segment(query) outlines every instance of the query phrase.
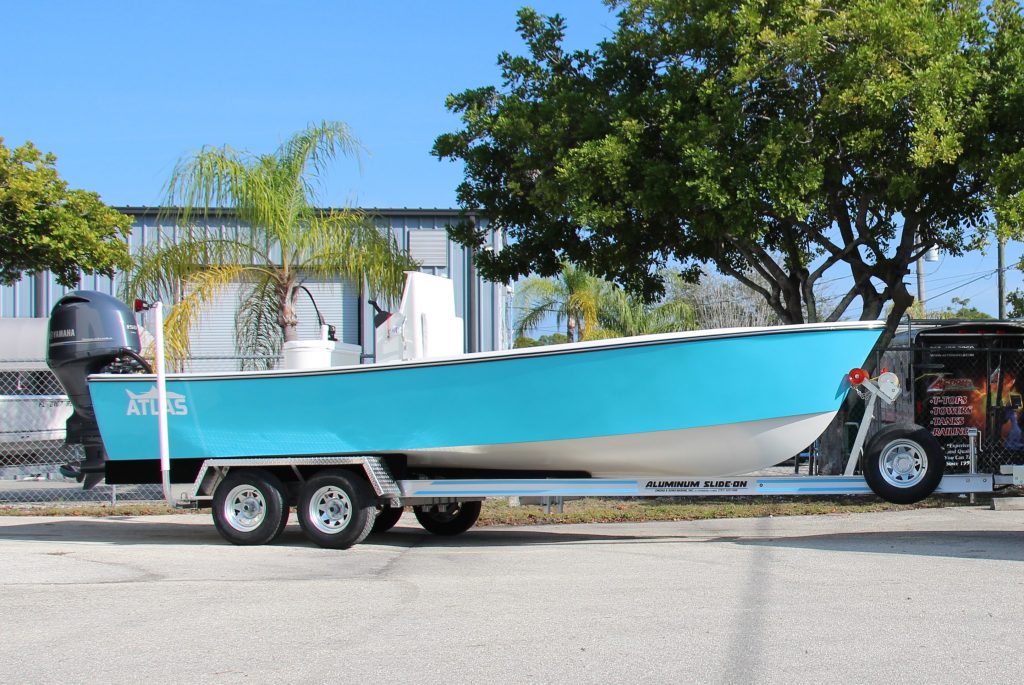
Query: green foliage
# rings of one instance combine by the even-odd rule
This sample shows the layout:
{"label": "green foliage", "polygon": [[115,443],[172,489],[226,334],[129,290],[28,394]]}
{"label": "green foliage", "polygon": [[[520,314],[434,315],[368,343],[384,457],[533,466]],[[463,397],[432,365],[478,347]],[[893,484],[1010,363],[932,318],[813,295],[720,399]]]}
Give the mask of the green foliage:
{"label": "green foliage", "polygon": [[928,313],[928,318],[943,318],[967,320],[990,320],[995,318],[975,307],[969,306],[969,299],[953,297],[952,300],[952,305],[943,310]]}
{"label": "green foliage", "polygon": [[514,346],[515,349],[552,345],[563,344],[568,342],[567,335],[560,333],[545,335],[535,339],[523,335],[519,336],[515,339]]}
{"label": "green foliage", "polygon": [[939,312],[940,316],[937,318],[947,318],[969,320],[989,320],[994,319],[994,317],[976,308],[969,305],[969,299],[953,297],[952,300],[952,305]]}
{"label": "green foliage", "polygon": [[[697,323],[694,308],[689,301],[681,297],[669,296],[654,304],[647,303],[638,297],[612,286],[607,288],[605,296],[601,301],[598,313],[601,337],[625,337],[682,331],[697,328]],[[681,280],[677,273],[667,277],[677,281]]]}
{"label": "green foliage", "polygon": [[855,496],[812,497],[802,496],[789,498],[782,497],[672,498],[600,499],[591,496],[564,502],[564,512],[550,511],[539,505],[510,506],[508,499],[496,498],[485,500],[477,526],[506,525],[530,525],[564,523],[593,523],[659,521],[675,521],[803,515],[897,511],[925,508],[938,508],[961,505],[957,500],[933,497],[913,505],[895,505],[873,497]]}
{"label": "green foliage", "polygon": [[[521,9],[517,27],[527,47],[525,56],[499,55],[502,83],[449,96],[447,108],[461,116],[462,129],[436,138],[433,154],[465,163],[465,179],[458,189],[459,203],[484,215],[511,238],[502,252],[478,252],[479,269],[486,277],[505,282],[529,273],[555,277],[567,260],[652,302],[665,290],[661,268],[671,261],[682,265],[684,277],[695,279],[706,261],[756,291],[785,323],[838,319],[858,299],[865,319],[877,318],[889,301],[891,329],[914,298],[903,282],[909,265],[933,243],[949,254],[961,254],[989,231],[989,210],[995,209],[1001,233],[1020,237],[1024,214],[1024,31],[1019,4],[1010,1],[938,3],[927,0],[893,1],[611,0],[620,15],[615,34],[592,50],[570,52],[563,49],[564,21]],[[852,277],[853,285],[820,312],[814,287],[827,270],[840,266]],[[479,246],[483,236],[467,223],[451,231],[455,240]]]}
{"label": "green foliage", "polygon": [[[906,310],[912,318],[922,319],[979,320],[992,320],[994,317],[976,308],[969,305],[969,299],[953,297],[951,306],[937,310],[924,310],[917,301]],[[1009,293],[1008,300],[1012,297],[1014,293]]]}
{"label": "green foliage", "polygon": [[[243,284],[237,331],[239,353],[263,357],[278,353],[282,341],[295,340],[298,322],[294,305],[306,278],[330,279],[340,277],[368,284],[370,292],[392,300],[400,294],[404,270],[416,267],[389,235],[376,229],[370,218],[354,210],[317,210],[314,190],[326,168],[338,155],[356,153],[360,148],[343,123],[325,121],[297,133],[271,154],[254,154],[226,148],[207,147],[178,163],[168,184],[167,199],[170,217],[187,228],[178,242],[164,246],[154,244],[139,252],[138,267],[126,284],[127,297],[170,298],[180,294],[167,319],[167,340],[173,354],[180,357],[188,354],[188,334],[199,311],[232,281]],[[233,209],[248,229],[236,236],[207,229],[204,222],[195,222],[226,207]]]}
{"label": "green foliage", "polygon": [[598,310],[606,285],[591,274],[566,262],[557,278],[534,277],[524,280],[516,294],[516,307],[519,313],[515,327],[516,338],[523,337],[527,331],[534,329],[550,314],[554,314],[558,326],[565,322],[567,342],[586,339],[588,334],[597,324]]}
{"label": "green foliage", "polygon": [[[526,347],[541,343],[525,337],[525,333],[534,328],[549,315],[554,315],[558,324],[566,321],[566,333],[560,342],[568,342],[663,333],[695,328],[694,309],[683,297],[670,296],[655,304],[649,304],[618,287],[566,262],[558,278],[530,278],[523,282],[517,294],[517,308],[520,312],[516,325],[516,347]],[[673,284],[681,284],[681,277],[676,273],[667,277]]]}
{"label": "green foliage", "polygon": [[1009,307],[1007,312],[1007,316],[1012,319],[1019,319],[1024,318],[1024,292],[1018,289],[1007,293],[1006,300]]}
{"label": "green foliage", "polygon": [[127,270],[132,265],[126,240],[130,232],[131,218],[104,205],[96,193],[68,188],[68,184],[57,175],[55,155],[42,154],[30,141],[13,150],[6,147],[0,137],[0,284],[7,285],[17,281],[23,273],[50,270],[61,284],[68,287],[77,287],[80,271],[112,276],[115,270]]}

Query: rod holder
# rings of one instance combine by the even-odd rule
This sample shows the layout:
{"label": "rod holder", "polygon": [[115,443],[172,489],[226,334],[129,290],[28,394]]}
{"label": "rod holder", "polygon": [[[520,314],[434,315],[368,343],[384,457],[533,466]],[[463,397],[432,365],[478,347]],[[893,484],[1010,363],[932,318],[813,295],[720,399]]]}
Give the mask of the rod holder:
{"label": "rod holder", "polygon": [[169,447],[167,410],[168,403],[167,396],[163,320],[163,307],[161,302],[155,302],[151,306],[154,316],[154,348],[158,412],[157,411],[159,448],[161,477],[164,497],[169,506],[174,506],[170,478]]}

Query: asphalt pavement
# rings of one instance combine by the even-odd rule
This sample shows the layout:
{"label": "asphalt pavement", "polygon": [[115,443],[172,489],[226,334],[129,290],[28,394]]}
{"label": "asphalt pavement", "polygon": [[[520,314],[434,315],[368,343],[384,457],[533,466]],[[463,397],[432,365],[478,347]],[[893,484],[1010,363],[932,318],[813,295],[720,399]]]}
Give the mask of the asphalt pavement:
{"label": "asphalt pavement", "polygon": [[223,543],[206,515],[101,518],[0,518],[0,683],[104,682],[193,683],[447,682],[860,683],[1020,682],[1024,668],[1024,512],[959,508],[868,514],[681,522],[481,528],[449,540],[428,535],[407,514],[396,529],[345,552],[320,549],[305,540],[294,523],[273,546],[242,548]]}

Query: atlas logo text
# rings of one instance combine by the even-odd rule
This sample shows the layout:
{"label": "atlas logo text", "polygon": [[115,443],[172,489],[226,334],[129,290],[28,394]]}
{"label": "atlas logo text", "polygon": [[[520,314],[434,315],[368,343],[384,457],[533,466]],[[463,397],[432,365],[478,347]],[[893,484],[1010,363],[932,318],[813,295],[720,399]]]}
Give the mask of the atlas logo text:
{"label": "atlas logo text", "polygon": [[[152,386],[150,390],[137,394],[126,389],[129,400],[126,415],[131,416],[157,416],[159,404],[156,386]],[[167,415],[188,415],[188,409],[185,396],[180,394],[167,391]]]}

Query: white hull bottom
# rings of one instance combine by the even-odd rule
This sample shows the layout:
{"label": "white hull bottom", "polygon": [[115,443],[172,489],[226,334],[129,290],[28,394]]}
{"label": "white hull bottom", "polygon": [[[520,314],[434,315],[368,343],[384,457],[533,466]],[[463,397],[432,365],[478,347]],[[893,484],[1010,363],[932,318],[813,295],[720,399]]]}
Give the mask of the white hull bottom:
{"label": "white hull bottom", "polygon": [[652,475],[697,476],[726,476],[744,474],[781,463],[805,449],[821,435],[835,416],[836,412],[821,413],[686,429],[575,439],[429,449],[408,452],[409,467],[435,467],[475,469],[501,469],[531,471],[582,471],[598,478]]}

